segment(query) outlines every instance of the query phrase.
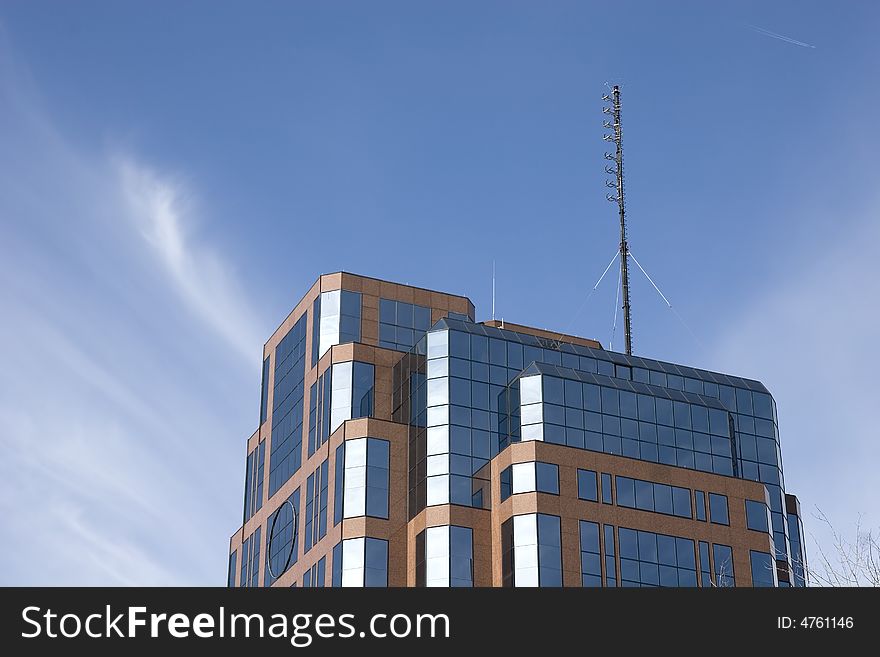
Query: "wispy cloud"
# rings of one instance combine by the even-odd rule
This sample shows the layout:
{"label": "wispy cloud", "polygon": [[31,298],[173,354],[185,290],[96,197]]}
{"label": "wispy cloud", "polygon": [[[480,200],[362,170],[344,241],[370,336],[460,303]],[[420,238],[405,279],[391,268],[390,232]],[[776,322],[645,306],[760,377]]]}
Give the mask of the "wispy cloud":
{"label": "wispy cloud", "polygon": [[752,24],[747,24],[747,27],[757,33],[767,37],[775,39],[794,45],[807,48],[815,49],[816,46],[769,30]]}
{"label": "wispy cloud", "polygon": [[170,176],[165,176],[129,157],[121,156],[114,159],[130,214],[144,240],[154,251],[186,304],[214,330],[224,337],[245,359],[252,361],[259,356],[260,337],[234,271],[218,254],[197,237],[193,195],[183,182]]}
{"label": "wispy cloud", "polygon": [[209,230],[217,230],[205,208],[197,207],[197,190],[155,164],[145,164],[132,148],[123,155],[71,145],[32,91],[36,87],[18,77],[0,43],[0,147],[0,361],[0,514],[0,542],[6,547],[2,584],[222,584],[225,571],[224,544],[238,521],[243,440],[252,428],[262,331],[233,263],[211,240]]}

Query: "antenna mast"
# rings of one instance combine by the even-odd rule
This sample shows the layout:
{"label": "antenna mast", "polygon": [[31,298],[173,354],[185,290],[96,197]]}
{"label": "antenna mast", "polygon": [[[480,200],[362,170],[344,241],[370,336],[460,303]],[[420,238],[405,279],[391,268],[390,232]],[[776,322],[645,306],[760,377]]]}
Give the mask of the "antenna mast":
{"label": "antenna mast", "polygon": [[614,166],[606,165],[605,169],[606,173],[616,176],[616,180],[606,180],[606,186],[616,190],[616,194],[607,194],[605,198],[618,205],[620,222],[620,263],[622,287],[625,339],[625,350],[627,355],[632,355],[630,297],[629,293],[628,268],[629,252],[627,238],[624,191],[623,156],[620,94],[619,85],[613,85],[611,96],[603,95],[603,100],[612,104],[603,108],[603,113],[612,116],[613,121],[604,120],[603,125],[606,129],[611,129],[613,133],[604,135],[603,140],[615,143],[615,154],[605,152],[604,159],[614,161]]}

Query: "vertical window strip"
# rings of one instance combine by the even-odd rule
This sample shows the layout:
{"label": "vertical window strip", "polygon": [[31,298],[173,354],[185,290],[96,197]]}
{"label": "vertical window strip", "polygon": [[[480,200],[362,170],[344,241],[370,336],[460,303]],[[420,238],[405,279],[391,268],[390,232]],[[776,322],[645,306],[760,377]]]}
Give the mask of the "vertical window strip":
{"label": "vertical window strip", "polygon": [[235,550],[229,555],[228,574],[228,578],[227,587],[231,588],[235,586],[235,581],[237,566],[237,550]]}
{"label": "vertical window strip", "polygon": [[260,425],[266,422],[268,414],[268,390],[270,369],[270,358],[266,357],[263,362],[261,385],[261,398],[260,421]]}
{"label": "vertical window strip", "polygon": [[617,573],[616,555],[615,548],[615,528],[611,525],[604,525],[604,547],[605,583],[607,587],[615,587],[619,586],[619,581]]}
{"label": "vertical window strip", "polygon": [[251,577],[250,586],[255,587],[259,586],[260,563],[261,541],[261,527],[257,527],[255,531],[252,535],[251,546],[251,562],[250,567]]}
{"label": "vertical window strip", "polygon": [[265,440],[260,442],[258,448],[258,454],[256,468],[254,506],[254,514],[262,508],[263,500],[263,486],[264,476],[265,454]]}
{"label": "vertical window strip", "polygon": [[701,586],[705,588],[713,586],[713,582],[711,574],[710,554],[709,549],[709,543],[704,541],[699,541],[700,572],[701,577],[700,582]]}
{"label": "vertical window strip", "polygon": [[332,570],[331,587],[342,587],[342,548],[343,544],[341,541],[333,547],[332,556]]}
{"label": "vertical window strip", "polygon": [[320,388],[320,376],[318,381],[310,386],[309,403],[309,417],[308,440],[308,456],[313,455],[317,448],[320,435],[317,428],[318,406],[318,392]]}
{"label": "vertical window strip", "polygon": [[306,490],[305,519],[305,538],[304,553],[307,553],[311,548],[313,544],[313,532],[315,508],[315,473],[309,475],[307,479]]}
{"label": "vertical window strip", "polygon": [[602,587],[602,581],[599,524],[592,521],[580,520],[580,550],[582,587]]}
{"label": "vertical window strip", "polygon": [[328,485],[329,486],[328,478],[329,460],[324,460],[321,464],[317,472],[320,472],[320,489],[318,497],[317,524],[317,534],[316,543],[326,536],[327,528]]}
{"label": "vertical window strip", "polygon": [[321,314],[321,294],[318,294],[313,303],[312,312],[312,316],[313,320],[312,325],[311,348],[312,346],[311,363],[312,368],[316,366],[320,356],[320,340],[321,326],[320,322]]}
{"label": "vertical window strip", "polygon": [[345,461],[345,441],[337,447],[335,454],[334,495],[334,518],[333,523],[335,527],[342,521],[344,509],[344,483]]}
{"label": "vertical window strip", "polygon": [[279,343],[275,351],[275,357],[271,444],[269,483],[269,494],[270,498],[300,468],[302,461],[304,408],[305,342],[307,313],[303,315]]}
{"label": "vertical window strip", "polygon": [[250,546],[250,537],[243,541],[241,551],[241,562],[239,580],[239,587],[247,587],[249,584],[249,576],[250,554],[249,550]]}
{"label": "vertical window strip", "polygon": [[246,456],[246,472],[244,498],[243,521],[243,525],[251,516],[251,500],[252,496],[251,492],[251,488],[253,480],[253,471],[255,455],[255,450]]}

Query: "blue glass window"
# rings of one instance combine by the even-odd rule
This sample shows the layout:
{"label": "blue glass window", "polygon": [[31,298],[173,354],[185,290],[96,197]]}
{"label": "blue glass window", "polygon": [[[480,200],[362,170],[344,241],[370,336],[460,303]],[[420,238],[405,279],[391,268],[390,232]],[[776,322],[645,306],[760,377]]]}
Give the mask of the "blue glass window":
{"label": "blue glass window", "polygon": [[596,471],[577,469],[578,489],[578,495],[579,499],[595,502],[598,502],[597,474]]}
{"label": "blue glass window", "polygon": [[267,555],[268,561],[265,576],[265,585],[269,586],[298,560],[298,519],[300,499],[300,490],[298,487],[290,496],[269,518],[267,526]]}
{"label": "blue glass window", "polygon": [[689,489],[658,483],[632,479],[627,477],[616,476],[617,504],[620,506],[682,517],[691,518],[690,497]]}
{"label": "blue glass window", "polygon": [[777,585],[775,562],[769,553],[754,551],[750,551],[750,560],[752,583],[753,587],[776,587]]}
{"label": "blue glass window", "polygon": [[255,513],[261,509],[263,501],[263,489],[265,454],[265,441],[261,441],[248,456],[247,463],[245,487],[245,497],[244,520],[246,522]]}
{"label": "blue glass window", "polygon": [[388,540],[369,537],[360,537],[344,540],[333,548],[333,571],[332,578],[333,586],[350,587],[388,587]]}
{"label": "blue glass window", "polygon": [[714,579],[716,587],[731,587],[735,586],[733,558],[732,547],[719,544],[713,544],[713,555],[715,579]]}
{"label": "blue glass window", "polygon": [[694,543],[692,539],[659,534],[647,531],[622,528],[618,529],[620,544],[621,572],[622,586],[636,587],[640,586],[689,587],[697,585]]}
{"label": "blue glass window", "polygon": [[745,500],[747,527],[751,530],[769,533],[770,529],[769,520],[769,511],[765,503],[751,500]]}
{"label": "blue glass window", "polygon": [[723,495],[714,493],[709,493],[709,512],[710,522],[717,524],[729,525],[728,502],[727,497]]}
{"label": "blue glass window", "polygon": [[709,542],[699,541],[700,567],[700,585],[705,588],[713,586],[713,581],[710,568]]}
{"label": "blue glass window", "polygon": [[416,542],[417,552],[416,559],[416,586],[443,587],[473,587],[473,544],[472,529],[468,527],[443,525],[428,528],[418,534]]}
{"label": "blue glass window", "polygon": [[500,488],[501,501],[504,501],[512,495],[512,467],[507,467],[500,473],[500,482],[501,490]]}
{"label": "blue glass window", "polygon": [[338,542],[334,547],[332,553],[332,568],[331,587],[342,587],[342,542]]}
{"label": "blue glass window", "polygon": [[[334,345],[360,341],[361,311],[361,293],[344,290],[335,290],[322,293],[313,306],[313,314],[321,316],[317,323],[318,332],[313,334],[312,366]],[[315,353],[315,336],[317,336],[318,349]]]}
{"label": "blue glass window", "polygon": [[304,572],[303,577],[302,586],[303,588],[314,587],[325,587],[325,567],[326,557],[321,557],[318,562]]}
{"label": "blue glass window", "polygon": [[601,473],[602,502],[605,504],[613,504],[612,493],[612,482],[611,475],[607,473]]}
{"label": "blue glass window", "polygon": [[261,397],[260,426],[267,420],[268,408],[268,389],[270,369],[270,358],[266,357],[263,362],[261,385]]}
{"label": "blue glass window", "polygon": [[328,483],[328,471],[329,461],[325,459],[307,479],[306,492],[305,525],[305,540],[304,553],[306,553],[326,535],[327,527]]}
{"label": "blue glass window", "polygon": [[580,524],[581,575],[583,587],[602,587],[601,559],[599,533],[599,524],[581,519]]}
{"label": "blue glass window", "polygon": [[416,344],[430,327],[431,323],[431,308],[394,300],[380,299],[379,318],[379,343],[381,347],[404,351],[409,351],[412,346]]}
{"label": "blue glass window", "polygon": [[388,518],[389,500],[390,445],[388,440],[372,438],[358,438],[345,441],[337,450],[337,478],[335,488],[340,496],[335,503],[334,519],[351,518],[365,516]]}
{"label": "blue glass window", "polygon": [[237,550],[235,550],[229,555],[228,568],[228,578],[227,585],[230,589],[235,586],[235,581],[237,565]]}
{"label": "blue glass window", "polygon": [[801,587],[806,586],[807,565],[805,561],[805,553],[802,538],[803,534],[801,521],[798,515],[789,512],[787,517],[791,550],[791,560],[793,571],[794,586]]}
{"label": "blue glass window", "polygon": [[515,516],[502,524],[502,573],[505,586],[530,587],[557,587],[562,585],[560,517],[543,514],[526,514]]}
{"label": "blue glass window", "polygon": [[540,492],[559,495],[558,465],[541,462],[523,462],[511,465],[501,473],[501,491],[502,501],[512,494],[531,492]]}
{"label": "blue glass window", "polygon": [[559,489],[558,466],[555,464],[540,462],[535,462],[536,480],[536,491],[557,495],[559,494]]}
{"label": "blue glass window", "polygon": [[357,361],[335,363],[332,367],[332,385],[329,433],[333,433],[346,420],[364,417],[372,417],[374,401],[375,371],[374,365]]}
{"label": "blue glass window", "polygon": [[706,521],[706,513],[705,492],[698,490],[694,490],[695,504],[695,516],[697,521]]}
{"label": "blue glass window", "polygon": [[617,569],[615,557],[615,550],[614,527],[611,525],[604,525],[605,576],[606,587],[617,587],[619,583],[617,575]]}
{"label": "blue glass window", "polygon": [[302,461],[305,355],[306,318],[305,313],[279,343],[275,351],[275,360],[269,486],[269,498],[300,468]]}
{"label": "blue glass window", "polygon": [[262,527],[257,527],[255,531],[242,543],[241,562],[239,587],[256,587],[259,585],[261,544],[261,531]]}

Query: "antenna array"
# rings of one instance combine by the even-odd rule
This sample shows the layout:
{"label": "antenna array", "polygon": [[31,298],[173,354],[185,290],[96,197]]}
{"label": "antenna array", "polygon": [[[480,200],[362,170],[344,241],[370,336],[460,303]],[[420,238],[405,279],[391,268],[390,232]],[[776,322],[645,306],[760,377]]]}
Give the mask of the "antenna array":
{"label": "antenna array", "polygon": [[625,343],[625,350],[628,356],[632,354],[631,318],[628,271],[629,252],[627,238],[624,186],[623,154],[620,93],[619,85],[613,85],[611,96],[603,94],[603,101],[611,104],[603,107],[603,114],[611,116],[611,120],[603,120],[603,126],[613,132],[603,135],[604,141],[615,143],[615,153],[606,152],[604,157],[615,164],[605,166],[606,173],[615,176],[615,180],[605,180],[606,186],[615,190],[615,194],[607,194],[606,199],[618,205],[620,224],[620,248],[619,246],[624,321]]}

